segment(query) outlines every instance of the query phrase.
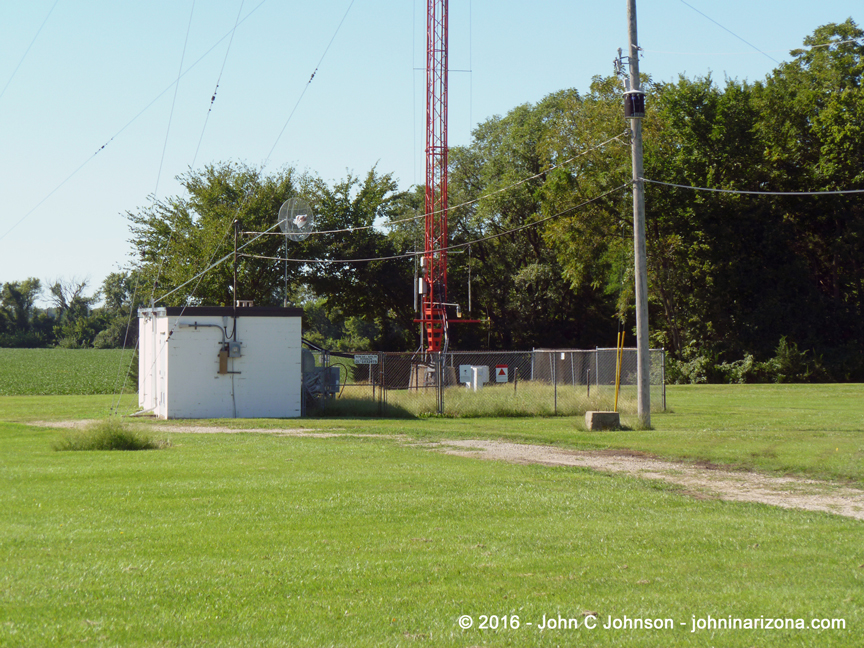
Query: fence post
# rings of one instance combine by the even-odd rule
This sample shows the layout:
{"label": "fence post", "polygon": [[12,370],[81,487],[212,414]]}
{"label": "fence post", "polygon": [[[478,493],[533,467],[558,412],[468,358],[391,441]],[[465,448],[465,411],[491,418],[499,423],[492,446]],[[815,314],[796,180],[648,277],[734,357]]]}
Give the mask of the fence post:
{"label": "fence post", "polygon": [[[384,416],[384,373],[385,369],[384,364],[385,360],[385,356],[379,352],[379,360],[377,380],[381,382],[378,391],[378,408],[379,416]],[[374,382],[373,384],[373,395],[374,393]]]}
{"label": "fence post", "polygon": [[437,399],[438,400],[437,407],[439,416],[444,414],[444,403],[443,374],[445,366],[445,360],[442,354],[438,352],[436,362]]}
{"label": "fence post", "polygon": [[554,414],[557,415],[557,372],[556,370],[557,360],[555,351],[550,353],[551,367],[551,371],[553,383],[554,401]]}
{"label": "fence post", "polygon": [[599,349],[595,347],[595,353],[594,351],[595,361],[595,386],[597,389],[598,397],[600,396],[599,383],[599,374],[600,376],[599,367]]}
{"label": "fence post", "polygon": [[667,408],[666,401],[666,393],[665,370],[665,348],[663,348],[660,353],[661,357],[661,371],[662,389],[663,411],[665,412]]}

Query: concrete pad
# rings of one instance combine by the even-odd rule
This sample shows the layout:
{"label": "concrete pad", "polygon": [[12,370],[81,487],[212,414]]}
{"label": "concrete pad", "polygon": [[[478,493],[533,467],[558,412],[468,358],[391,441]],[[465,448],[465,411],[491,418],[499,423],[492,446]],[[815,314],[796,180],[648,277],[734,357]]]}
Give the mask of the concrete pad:
{"label": "concrete pad", "polygon": [[588,411],[585,416],[585,422],[586,426],[589,431],[600,430],[615,430],[620,428],[620,418],[618,412],[608,411]]}

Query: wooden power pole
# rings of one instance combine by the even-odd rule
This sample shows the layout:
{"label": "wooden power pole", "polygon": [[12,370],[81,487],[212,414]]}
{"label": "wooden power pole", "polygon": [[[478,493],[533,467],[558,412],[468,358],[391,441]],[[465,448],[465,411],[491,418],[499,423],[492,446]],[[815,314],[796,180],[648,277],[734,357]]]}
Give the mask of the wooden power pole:
{"label": "wooden power pole", "polygon": [[632,133],[633,212],[634,218],[635,295],[636,303],[637,367],[638,399],[638,416],[643,426],[650,427],[650,361],[647,293],[647,268],[643,160],[642,119],[645,109],[639,74],[639,55],[637,27],[636,0],[628,0],[629,50],[629,86],[625,95],[625,116],[629,119]]}

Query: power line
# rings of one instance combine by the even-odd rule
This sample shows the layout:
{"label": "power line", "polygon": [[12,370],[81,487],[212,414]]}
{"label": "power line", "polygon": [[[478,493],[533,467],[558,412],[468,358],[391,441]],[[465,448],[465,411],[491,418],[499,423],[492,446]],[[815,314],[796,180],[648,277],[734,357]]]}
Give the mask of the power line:
{"label": "power line", "polygon": [[[689,56],[724,56],[747,55],[752,55],[752,52],[747,51],[729,52],[688,52],[674,51],[658,50],[640,47],[640,51],[648,53]],[[835,41],[818,45],[795,47],[790,51],[803,50],[811,50],[851,43],[858,43],[860,39],[847,39],[849,40]],[[765,51],[778,53],[781,52],[788,53],[790,49],[782,49],[772,50],[774,49]]]}
{"label": "power line", "polygon": [[[640,47],[640,50],[647,53],[689,56],[723,56],[752,55],[752,52],[747,51],[729,52],[687,52],[658,50]],[[803,46],[794,48],[790,51],[805,50],[812,50],[850,43],[859,43],[859,39],[847,39],[849,40],[835,41],[823,44],[808,46]],[[768,52],[781,52],[788,53],[790,49],[779,49],[775,50],[765,50]]]}
{"label": "power line", "polygon": [[[610,143],[628,135],[630,131],[626,131],[587,150],[581,152],[536,174],[527,177],[472,200],[448,207],[446,210],[450,211],[477,203],[484,199],[502,193],[546,174],[556,169],[564,166],[590,153],[598,150]],[[351,233],[374,228],[376,225],[369,225],[311,232],[311,234],[322,234]],[[384,222],[378,226],[388,227],[425,218],[425,213],[408,218]],[[272,232],[271,235],[284,236],[282,232]],[[244,234],[259,234],[258,232],[244,232]],[[436,210],[432,215],[440,213],[444,210]]]}
{"label": "power line", "polygon": [[864,189],[846,190],[810,191],[791,192],[771,191],[749,191],[699,187],[693,186],[670,183],[641,178],[642,181],[653,184],[673,187],[698,191],[722,193],[734,194],[753,195],[790,196],[810,196],[860,194],[864,193]]}
{"label": "power line", "polygon": [[[214,90],[199,140],[190,168],[194,168],[195,163],[209,118],[215,100],[222,74],[224,70],[236,30],[240,22],[240,18],[245,0],[241,0],[240,7],[235,21],[234,28],[230,31],[231,36],[229,42],[217,80],[215,89]],[[165,258],[173,236],[173,232],[170,232],[162,253],[150,297],[151,301],[157,288]],[[178,80],[175,89],[175,102],[176,100],[176,94],[180,79],[178,75]],[[191,20],[192,16],[190,15],[189,27],[191,27]],[[157,195],[154,191],[154,201]],[[244,200],[240,205],[245,204],[245,196]],[[188,27],[187,29],[187,41],[188,39]],[[182,57],[181,59],[181,71],[182,69]],[[161,161],[160,163],[160,175],[161,173]],[[194,0],[193,1],[193,13],[194,11]],[[185,54],[185,43],[184,45],[184,56]],[[167,144],[167,133],[166,135],[166,146]],[[164,149],[163,151],[163,161],[164,159]],[[172,114],[173,112],[173,104],[172,106]],[[169,129],[170,127],[170,119],[169,121]],[[158,186],[158,178],[157,180],[157,188]]]}
{"label": "power line", "polygon": [[[178,77],[174,87],[174,95],[169,116],[168,124],[157,176],[156,185],[153,195],[154,204],[158,198],[158,188],[165,157],[176,100],[179,89],[180,79],[182,75],[183,65],[194,13],[195,0],[193,0],[185,39],[178,71]],[[163,253],[156,275],[153,288],[151,292],[151,300],[159,280],[165,256]],[[173,232],[169,232],[169,236],[165,246],[166,252],[172,240]],[[131,319],[131,310],[130,312],[130,321]]]}
{"label": "power line", "polygon": [[724,30],[743,42],[758,52],[762,54],[779,65],[781,63],[754,45],[736,34],[715,20],[684,0],[679,0],[684,4]]}
{"label": "power line", "polygon": [[0,93],[0,99],[4,95],[12,80],[14,78],[30,50],[41,32],[59,1],[60,0],[55,0],[55,1],[24,53],[18,63],[7,82]]}
{"label": "power line", "polygon": [[[600,195],[557,213],[518,227],[494,234],[449,246],[439,251],[447,251],[459,249],[534,227],[579,209],[629,187],[629,183],[619,186]],[[423,255],[426,253],[417,251],[382,257],[377,257],[354,259],[301,259],[274,257],[262,255],[245,254],[239,255],[244,257],[278,261],[285,261],[299,263],[329,264],[336,263],[357,263],[410,258]]]}

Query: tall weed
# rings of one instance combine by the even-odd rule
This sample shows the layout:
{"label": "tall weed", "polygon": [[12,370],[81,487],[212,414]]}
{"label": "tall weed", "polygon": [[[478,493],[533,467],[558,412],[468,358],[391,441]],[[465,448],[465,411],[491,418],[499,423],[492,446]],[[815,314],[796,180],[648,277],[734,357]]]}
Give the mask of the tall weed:
{"label": "tall weed", "polygon": [[54,449],[58,451],[65,451],[146,450],[163,448],[169,444],[164,441],[155,441],[128,428],[127,423],[116,417],[111,417],[92,424],[84,430],[69,434],[63,439],[54,444]]}

